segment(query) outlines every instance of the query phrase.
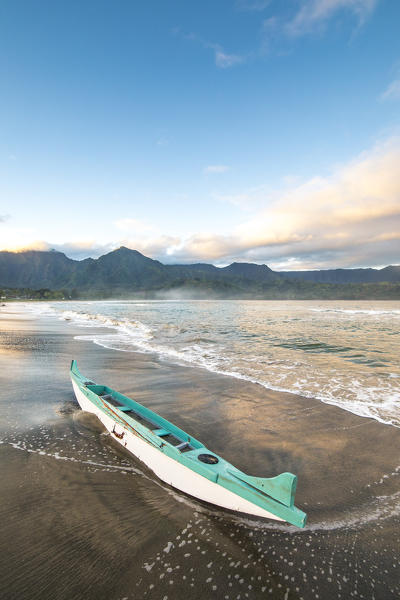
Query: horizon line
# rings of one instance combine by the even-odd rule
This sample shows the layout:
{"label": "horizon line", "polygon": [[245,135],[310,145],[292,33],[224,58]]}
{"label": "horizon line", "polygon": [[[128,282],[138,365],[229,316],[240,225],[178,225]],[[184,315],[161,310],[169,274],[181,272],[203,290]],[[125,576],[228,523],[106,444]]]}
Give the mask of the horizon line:
{"label": "horizon line", "polygon": [[392,264],[376,267],[335,267],[308,269],[276,270],[271,268],[265,263],[260,263],[236,260],[224,266],[219,266],[212,263],[200,260],[198,262],[176,263],[164,263],[159,260],[146,255],[137,250],[122,245],[95,258],[90,256],[80,259],[70,257],[63,251],[52,248],[46,249],[28,248],[16,249],[12,250],[4,249],[0,250],[0,254],[4,252],[12,254],[20,254],[30,252],[42,253],[61,254],[70,260],[77,262],[81,262],[85,260],[96,260],[120,250],[127,250],[130,252],[134,252],[145,258],[158,262],[164,266],[184,266],[197,265],[201,264],[211,266],[217,269],[223,269],[236,264],[252,265],[261,267],[264,266],[276,273],[291,272],[307,272],[330,271],[343,270],[347,271],[358,270],[370,270],[380,271],[392,267],[400,267],[400,264]]}

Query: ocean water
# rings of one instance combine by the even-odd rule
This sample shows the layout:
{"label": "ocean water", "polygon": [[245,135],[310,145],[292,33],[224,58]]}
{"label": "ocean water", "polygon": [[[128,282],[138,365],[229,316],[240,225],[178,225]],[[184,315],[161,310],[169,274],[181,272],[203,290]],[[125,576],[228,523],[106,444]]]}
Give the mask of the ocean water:
{"label": "ocean water", "polygon": [[[0,464],[2,471],[0,514],[3,530],[0,539],[0,597],[9,600],[97,600],[101,599],[198,600],[217,597],[232,600],[271,598],[275,600],[346,600],[350,598],[389,600],[399,599],[400,441],[398,411],[399,386],[398,343],[399,303],[186,302],[111,302],[9,303],[0,310]],[[84,374],[120,390],[174,422],[248,474],[270,477],[287,470],[299,476],[295,504],[309,515],[307,526],[301,530],[289,525],[228,512],[185,495],[163,483],[147,467],[112,439],[94,416],[79,409],[68,376],[69,360],[75,356]],[[292,390],[292,395],[267,390],[271,388]],[[320,398],[320,402],[299,397],[299,393]],[[375,418],[361,419],[352,412]]]}
{"label": "ocean water", "polygon": [[364,417],[371,417],[383,423],[400,427],[400,302],[350,302],[200,301],[94,301],[90,302],[63,302],[26,304],[30,311],[88,327],[87,335],[77,337],[117,351],[155,353],[160,357],[181,365],[191,365],[256,383],[270,389],[291,392],[318,399]]}

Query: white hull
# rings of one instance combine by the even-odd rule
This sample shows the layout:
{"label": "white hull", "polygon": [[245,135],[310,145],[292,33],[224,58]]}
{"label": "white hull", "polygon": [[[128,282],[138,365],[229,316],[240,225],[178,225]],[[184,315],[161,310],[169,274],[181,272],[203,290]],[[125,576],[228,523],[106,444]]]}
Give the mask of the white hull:
{"label": "white hull", "polygon": [[[143,462],[164,482],[185,493],[212,504],[235,511],[275,520],[282,521],[283,520],[217,484],[196,473],[190,469],[164,454],[147,442],[135,435],[127,428],[118,423],[95,406],[81,391],[74,381],[72,382],[76,397],[82,409],[97,416],[115,440]],[[122,438],[116,436],[124,434]]]}

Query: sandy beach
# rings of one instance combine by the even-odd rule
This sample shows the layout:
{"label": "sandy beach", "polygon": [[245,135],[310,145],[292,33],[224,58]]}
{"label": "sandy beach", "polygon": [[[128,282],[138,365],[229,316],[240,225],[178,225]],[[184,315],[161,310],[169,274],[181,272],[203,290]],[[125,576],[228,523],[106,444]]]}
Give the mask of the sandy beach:
{"label": "sandy beach", "polygon": [[[8,600],[97,599],[107,600],[209,598],[345,599],[354,598],[385,600],[399,598],[400,444],[399,429],[309,398],[266,390],[261,386],[197,368],[174,365],[153,355],[107,349],[73,337],[87,332],[78,326],[18,312],[10,305],[1,308],[0,321],[1,392],[0,397],[1,530],[0,539],[0,596]],[[71,358],[76,358],[82,372],[100,383],[106,383],[163,415],[250,475],[272,476],[288,469],[298,475],[297,505],[309,514],[305,530],[228,513],[188,498],[159,481],[147,468],[110,439],[96,419],[78,409],[68,375]]]}

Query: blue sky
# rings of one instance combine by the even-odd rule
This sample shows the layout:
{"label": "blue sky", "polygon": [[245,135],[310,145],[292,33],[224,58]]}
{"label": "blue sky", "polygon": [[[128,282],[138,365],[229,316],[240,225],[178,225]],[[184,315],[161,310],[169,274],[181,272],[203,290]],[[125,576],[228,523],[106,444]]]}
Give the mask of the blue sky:
{"label": "blue sky", "polygon": [[234,260],[264,262],[278,269],[377,266],[400,262],[400,3],[396,0],[315,0],[113,1],[3,1],[0,5],[0,249],[56,248],[75,258],[96,256],[124,244],[166,262],[206,261],[224,265]]}

